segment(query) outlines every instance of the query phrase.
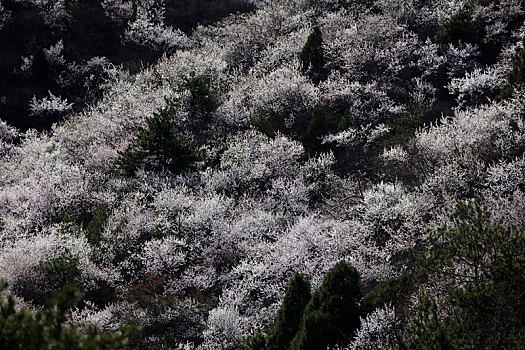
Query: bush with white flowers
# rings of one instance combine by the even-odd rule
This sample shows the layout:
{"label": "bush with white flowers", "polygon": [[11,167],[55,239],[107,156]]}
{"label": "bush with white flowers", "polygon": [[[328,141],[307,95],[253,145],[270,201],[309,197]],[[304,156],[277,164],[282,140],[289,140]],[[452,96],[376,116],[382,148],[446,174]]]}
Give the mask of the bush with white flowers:
{"label": "bush with white flowers", "polygon": [[73,105],[74,104],[68,103],[67,99],[63,99],[59,96],[55,96],[49,91],[49,96],[41,99],[37,99],[35,95],[29,103],[29,107],[32,116],[39,117],[45,117],[49,115],[57,114],[61,115],[69,113],[72,109]]}

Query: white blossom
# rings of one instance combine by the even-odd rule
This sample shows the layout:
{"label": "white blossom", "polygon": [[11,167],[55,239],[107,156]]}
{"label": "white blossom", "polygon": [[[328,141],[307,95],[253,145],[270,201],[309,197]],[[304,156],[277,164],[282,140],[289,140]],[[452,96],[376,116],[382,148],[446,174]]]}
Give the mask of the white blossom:
{"label": "white blossom", "polygon": [[24,74],[28,74],[32,66],[34,58],[35,57],[31,56],[29,57],[22,57],[23,63],[20,68],[20,72],[21,72]]}
{"label": "white blossom", "polygon": [[457,95],[456,99],[459,105],[463,106],[467,104],[482,103],[486,103],[489,97],[493,96],[504,88],[507,84],[507,75],[509,70],[506,64],[488,67],[488,69],[476,68],[471,72],[467,72],[464,77],[458,78],[453,78],[450,82],[447,87],[450,93]]}
{"label": "white blossom", "polygon": [[457,45],[449,44],[446,53],[447,61],[449,68],[448,74],[450,78],[458,77],[463,75],[477,66],[476,57],[479,56],[479,50],[477,46],[469,43],[460,43]]}
{"label": "white blossom", "polygon": [[133,2],[126,0],[102,0],[101,4],[104,10],[105,15],[113,21],[117,23],[121,23],[126,21],[130,19],[133,15]]}
{"label": "white blossom", "polygon": [[387,349],[389,341],[393,340],[395,336],[396,317],[394,308],[390,305],[386,305],[382,308],[377,309],[363,318],[361,318],[361,325],[356,334],[355,338],[346,349],[358,350],[379,349]]}
{"label": "white blossom", "polygon": [[4,6],[0,2],[0,30],[7,24],[11,17],[11,15],[10,11],[6,10]]}
{"label": "white blossom", "polygon": [[47,49],[44,49],[44,52],[46,60],[51,66],[61,66],[65,64],[65,59],[62,53],[64,47],[62,39],[57,42],[57,44],[51,46]]}
{"label": "white blossom", "polygon": [[128,27],[125,32],[123,38],[124,42],[129,42],[134,44],[148,47],[155,50],[172,51],[179,48],[185,48],[188,44],[188,38],[182,31],[173,29],[164,24],[164,5],[163,1],[157,2],[153,0],[142,1],[137,5],[136,18],[128,23]]}
{"label": "white blossom", "polygon": [[66,99],[62,99],[58,96],[53,95],[49,90],[49,96],[38,100],[35,95],[30,102],[29,107],[32,116],[43,117],[47,115],[56,113],[61,114],[67,113],[72,110],[73,104],[68,103]]}

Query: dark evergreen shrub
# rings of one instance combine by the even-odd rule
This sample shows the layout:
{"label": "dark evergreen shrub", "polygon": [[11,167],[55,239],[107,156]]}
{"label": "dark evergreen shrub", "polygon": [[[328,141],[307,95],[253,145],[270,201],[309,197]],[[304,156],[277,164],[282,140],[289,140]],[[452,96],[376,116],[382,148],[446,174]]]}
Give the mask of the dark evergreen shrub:
{"label": "dark evergreen shrub", "polygon": [[317,106],[314,110],[311,118],[308,124],[306,131],[302,136],[301,140],[306,149],[311,152],[321,151],[327,147],[322,147],[322,136],[326,136],[332,132],[333,127],[327,118],[325,109],[321,106]]}
{"label": "dark evergreen shrub", "polygon": [[346,345],[351,341],[360,324],[360,308],[358,303],[362,297],[360,278],[358,271],[347,262],[341,261],[334,266],[326,275],[321,286],[313,295],[304,312],[300,328],[291,345],[291,349],[297,350],[316,349],[325,349],[329,346]]}
{"label": "dark evergreen shrub", "polygon": [[479,44],[481,41],[481,36],[473,21],[471,11],[464,9],[452,16],[449,20],[445,22],[435,35],[434,42],[442,46],[447,46],[448,44],[452,44],[456,45],[460,42],[464,43]]}
{"label": "dark evergreen shrub", "polygon": [[107,220],[108,215],[106,207],[104,205],[100,205],[97,209],[91,220],[88,224],[86,228],[86,236],[90,244],[94,245],[98,245],[101,239],[101,235]]}
{"label": "dark evergreen shrub", "polygon": [[219,102],[214,93],[206,82],[203,77],[192,75],[188,78],[187,77],[180,88],[189,92],[188,109],[190,120],[192,123],[200,120],[207,122],[212,114],[219,106]]}
{"label": "dark evergreen shrub", "polygon": [[277,314],[277,320],[275,324],[270,330],[268,335],[267,346],[267,350],[276,350],[287,349],[299,329],[304,309],[310,300],[310,285],[301,274],[296,273],[290,282],[284,297],[282,305]]}
{"label": "dark evergreen shrub", "polygon": [[203,159],[202,155],[188,139],[178,133],[175,129],[175,119],[177,115],[178,105],[171,103],[161,109],[146,120],[146,126],[138,128],[137,135],[135,139],[124,152],[120,153],[120,158],[118,162],[120,168],[125,176],[133,176],[137,170],[141,168],[151,171],[160,171],[164,172],[168,171],[175,174],[180,174],[193,168],[195,163]]}
{"label": "dark evergreen shrub", "polygon": [[317,84],[327,78],[327,71],[325,67],[327,62],[325,56],[322,34],[319,27],[315,27],[309,36],[300,54],[300,60],[301,72],[309,77],[313,82]]}
{"label": "dark evergreen shrub", "polygon": [[47,84],[51,81],[50,73],[50,69],[47,61],[45,55],[43,48],[40,47],[36,52],[34,56],[33,62],[31,67],[33,76],[35,80],[39,83],[43,84]]}

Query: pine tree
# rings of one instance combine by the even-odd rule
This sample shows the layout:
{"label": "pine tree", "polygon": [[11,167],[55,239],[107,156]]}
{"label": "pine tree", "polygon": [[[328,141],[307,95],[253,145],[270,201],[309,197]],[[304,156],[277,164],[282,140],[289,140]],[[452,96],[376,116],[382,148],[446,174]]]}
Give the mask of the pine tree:
{"label": "pine tree", "polygon": [[362,296],[360,281],[360,276],[356,269],[346,262],[341,260],[326,275],[321,286],[313,295],[304,312],[300,328],[291,345],[292,350],[325,349],[336,344],[345,345],[351,341],[360,324],[360,309],[358,303]]}
{"label": "pine tree", "polygon": [[188,108],[190,120],[191,122],[201,121],[208,122],[212,113],[219,107],[219,102],[214,92],[210,89],[209,85],[205,82],[204,78],[200,76],[194,76],[193,74],[181,85],[181,90],[185,90],[189,92]]}
{"label": "pine tree", "polygon": [[[421,263],[433,275],[443,279],[449,284],[447,300],[453,312],[441,319],[446,329],[439,329],[453,339],[454,348],[467,349],[515,349],[517,344],[524,344],[525,328],[525,295],[522,290],[525,283],[525,232],[520,228],[503,225],[502,221],[494,221],[483,199],[478,197],[471,201],[458,203],[456,210],[450,217],[453,227],[443,227],[431,233],[429,238],[430,244],[421,258]],[[419,337],[417,333],[411,336]]]}
{"label": "pine tree", "polygon": [[315,27],[309,36],[306,43],[301,52],[300,57],[301,72],[309,77],[316,84],[326,79],[327,73],[325,68],[326,62],[325,53],[324,51],[322,34],[319,27]]}
{"label": "pine tree", "polygon": [[303,275],[296,273],[293,277],[287,289],[280,309],[277,314],[277,320],[274,326],[270,329],[267,341],[267,350],[278,350],[287,349],[299,329],[304,309],[311,298],[310,291],[310,284],[304,279]]}
{"label": "pine tree", "polygon": [[167,171],[178,174],[191,169],[196,161],[202,160],[202,156],[199,151],[195,148],[191,142],[175,131],[175,118],[177,114],[178,107],[175,103],[170,103],[147,119],[145,127],[139,127],[136,138],[126,150],[122,152],[119,162],[120,167],[126,176],[133,176],[139,168],[156,171]]}
{"label": "pine tree", "polygon": [[402,310],[407,309],[412,293],[417,285],[415,277],[406,272],[400,276],[392,278],[388,280],[379,283],[362,299],[361,306],[363,312],[370,313],[377,309],[382,307],[386,304],[390,304],[397,310]]}
{"label": "pine tree", "polygon": [[479,44],[481,40],[479,32],[475,26],[472,17],[471,10],[463,9],[452,16],[448,21],[444,23],[442,27],[436,34],[434,39],[435,43],[444,46],[451,44],[457,45],[460,42],[464,43]]}
{"label": "pine tree", "polygon": [[317,106],[313,112],[306,131],[302,138],[303,144],[307,150],[312,151],[316,151],[321,150],[321,137],[328,135],[331,131],[331,126],[326,116],[325,111],[323,107]]}

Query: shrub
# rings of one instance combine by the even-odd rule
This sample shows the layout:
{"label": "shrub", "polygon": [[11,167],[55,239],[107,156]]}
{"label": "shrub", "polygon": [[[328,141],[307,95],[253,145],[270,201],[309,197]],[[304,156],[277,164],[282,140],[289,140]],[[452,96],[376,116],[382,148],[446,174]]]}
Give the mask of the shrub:
{"label": "shrub", "polygon": [[522,85],[525,81],[525,39],[522,45],[516,52],[512,58],[512,71],[509,73],[508,78],[509,83],[513,85]]}
{"label": "shrub", "polygon": [[509,86],[501,91],[497,98],[500,99],[510,98],[513,93],[515,88],[522,86],[525,82],[525,40],[524,40],[521,47],[518,48],[512,58],[512,70],[508,73],[507,79]]}
{"label": "shrub", "polygon": [[279,129],[275,119],[270,116],[265,115],[260,109],[251,119],[251,123],[254,128],[258,131],[262,133],[270,138],[275,138],[276,133]]}
{"label": "shrub", "polygon": [[46,59],[46,56],[43,48],[40,47],[36,52],[33,60],[32,67],[32,71],[34,79],[39,83],[46,84],[50,84],[51,77],[50,68]]}
{"label": "shrub", "polygon": [[319,27],[315,27],[309,36],[300,54],[300,60],[301,72],[309,77],[313,82],[317,84],[327,78],[327,74],[325,66],[327,62],[325,56],[322,34]]}
{"label": "shrub", "polygon": [[337,129],[336,130],[338,133],[346,130],[351,127],[352,127],[352,123],[351,116],[346,113],[341,116],[337,125]]}
{"label": "shrub", "polygon": [[442,46],[446,46],[450,44],[456,45],[461,42],[464,43],[478,44],[481,40],[479,31],[476,28],[473,22],[471,12],[464,8],[452,16],[449,20],[445,22],[435,35],[434,42]]}
{"label": "shrub", "polygon": [[104,205],[100,205],[95,213],[93,217],[86,227],[86,231],[85,233],[89,243],[93,245],[97,245],[100,243],[101,235],[107,220],[108,216],[107,210]]}
{"label": "shrub", "polygon": [[60,280],[64,283],[71,282],[78,276],[80,272],[78,267],[79,263],[78,259],[73,257],[66,253],[64,256],[54,259],[47,261],[43,261],[38,264],[37,270],[41,272],[50,278],[52,278]]}
{"label": "shrub", "polygon": [[310,349],[324,349],[329,346],[349,344],[360,324],[360,308],[358,303],[362,296],[360,280],[360,276],[356,269],[344,261],[339,261],[326,275],[321,286],[313,295],[304,312],[300,328],[291,345],[291,349],[297,350]]}
{"label": "shrub", "polygon": [[219,102],[214,92],[213,92],[205,81],[203,77],[192,74],[188,79],[187,77],[181,87],[181,89],[189,92],[188,105],[188,110],[191,123],[199,120],[208,121],[211,115],[219,106]]}
{"label": "shrub", "polygon": [[304,309],[311,298],[310,291],[310,285],[301,274],[296,273],[292,279],[284,296],[283,303],[277,314],[277,320],[274,326],[270,329],[267,341],[267,350],[278,350],[288,348],[291,342],[299,329]]}
{"label": "shrub", "polygon": [[317,106],[314,110],[311,118],[308,124],[306,132],[302,136],[302,142],[305,148],[311,152],[320,151],[322,146],[322,137],[328,135],[333,131],[333,127],[327,118],[325,110],[323,107]]}
{"label": "shrub", "polygon": [[130,338],[138,332],[139,328],[132,326],[121,326],[118,330],[104,332],[93,326],[89,326],[81,330],[75,325],[68,322],[67,312],[81,301],[82,296],[77,287],[70,285],[66,286],[50,300],[44,308],[38,310],[34,313],[24,308],[20,309],[16,306],[14,298],[7,293],[7,284],[0,282],[0,330],[0,349],[21,350],[29,349],[50,350],[110,350],[125,349],[130,342]]}
{"label": "shrub", "polygon": [[73,256],[67,251],[63,255],[49,260],[42,261],[34,268],[37,273],[41,274],[41,278],[33,281],[31,285],[27,284],[23,285],[15,285],[17,292],[37,304],[43,305],[47,299],[55,292],[67,284],[71,284],[76,282],[81,273],[79,266],[79,262],[78,258]]}
{"label": "shrub", "polygon": [[423,125],[422,118],[424,111],[417,108],[409,108],[407,111],[393,117],[386,124],[390,129],[390,131],[386,137],[378,143],[379,148],[378,151],[380,152],[384,149],[389,149],[397,145],[401,146],[407,143],[414,136],[417,129]]}
{"label": "shrub", "polygon": [[120,154],[119,165],[125,176],[133,176],[139,168],[151,171],[167,171],[177,174],[190,170],[194,167],[195,162],[203,159],[202,155],[189,140],[175,131],[175,118],[177,114],[178,107],[175,103],[170,103],[147,119],[145,127],[139,127],[136,138],[126,150]]}

